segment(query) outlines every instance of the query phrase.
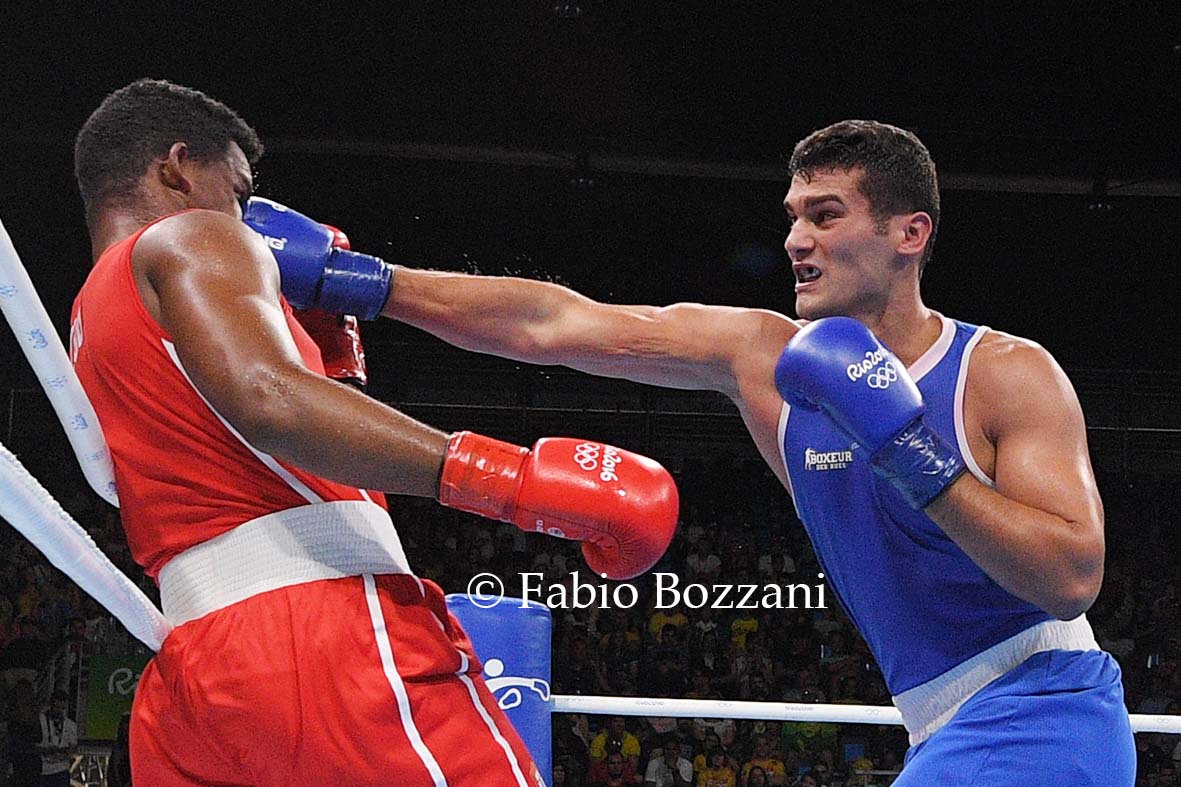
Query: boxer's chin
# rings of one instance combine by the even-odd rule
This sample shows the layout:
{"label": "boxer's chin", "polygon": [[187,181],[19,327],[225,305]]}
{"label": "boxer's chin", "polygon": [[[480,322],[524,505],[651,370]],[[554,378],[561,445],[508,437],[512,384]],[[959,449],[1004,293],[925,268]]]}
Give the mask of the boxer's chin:
{"label": "boxer's chin", "polygon": [[815,320],[830,316],[834,316],[826,308],[823,300],[813,293],[801,293],[796,293],[795,311],[799,319]]}

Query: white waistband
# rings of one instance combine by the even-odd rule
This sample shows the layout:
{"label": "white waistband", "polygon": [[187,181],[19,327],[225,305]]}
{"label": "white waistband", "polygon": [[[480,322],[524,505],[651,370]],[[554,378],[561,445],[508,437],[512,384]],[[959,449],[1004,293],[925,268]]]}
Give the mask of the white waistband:
{"label": "white waistband", "polygon": [[386,511],[369,501],[339,501],[301,506],[256,518],[172,558],[158,574],[163,613],[175,627],[260,593],[305,582],[366,574],[411,574],[400,540]]}
{"label": "white waistband", "polygon": [[951,718],[964,702],[988,684],[1037,653],[1052,650],[1099,650],[1098,644],[1084,614],[1070,621],[1052,620],[1035,625],[983,651],[933,679],[893,697],[893,702],[900,711],[912,745],[916,745],[929,737]]}

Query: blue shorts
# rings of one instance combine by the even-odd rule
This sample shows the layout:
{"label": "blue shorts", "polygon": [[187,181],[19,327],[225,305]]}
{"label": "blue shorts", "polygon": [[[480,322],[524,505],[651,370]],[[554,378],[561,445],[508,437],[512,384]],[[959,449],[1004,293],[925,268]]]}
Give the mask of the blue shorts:
{"label": "blue shorts", "polygon": [[1083,787],[1090,785],[1109,787],[1134,787],[1136,768],[1135,745],[1125,704],[1119,666],[1111,655],[1101,651],[1056,651],[1037,653],[975,694],[932,737],[908,750],[902,775],[892,784],[897,787],[973,785],[979,787]]}

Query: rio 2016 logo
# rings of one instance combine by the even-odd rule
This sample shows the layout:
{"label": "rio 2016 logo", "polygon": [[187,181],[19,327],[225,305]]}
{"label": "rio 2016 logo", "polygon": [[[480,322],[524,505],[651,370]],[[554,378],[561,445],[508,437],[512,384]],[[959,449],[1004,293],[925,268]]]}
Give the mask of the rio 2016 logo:
{"label": "rio 2016 logo", "polygon": [[[865,360],[847,365],[846,375],[851,381],[855,382],[864,376],[867,384],[871,389],[883,390],[898,379],[898,372],[892,361],[886,360],[887,356],[885,350],[875,350],[865,352]],[[879,368],[875,368],[879,364],[883,365]]]}
{"label": "rio 2016 logo", "polygon": [[622,459],[617,448],[610,446],[603,446],[594,443],[584,442],[575,446],[574,461],[583,471],[592,472],[600,469],[600,456],[601,458],[601,471],[598,477],[603,483],[619,481],[615,468],[621,463]]}

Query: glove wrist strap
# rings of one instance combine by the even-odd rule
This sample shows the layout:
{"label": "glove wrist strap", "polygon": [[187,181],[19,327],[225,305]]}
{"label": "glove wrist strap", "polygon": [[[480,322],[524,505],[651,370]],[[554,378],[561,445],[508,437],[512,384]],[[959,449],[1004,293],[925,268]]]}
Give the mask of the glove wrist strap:
{"label": "glove wrist strap", "polygon": [[915,510],[923,510],[967,469],[954,449],[933,429],[929,427],[919,418],[905,428],[871,458],[870,463],[873,470],[892,484]]}
{"label": "glove wrist strap", "polygon": [[317,301],[318,307],[335,314],[354,314],[362,320],[372,320],[379,317],[391,290],[392,266],[378,257],[345,250],[338,249],[333,251],[321,279]]}
{"label": "glove wrist strap", "polygon": [[520,485],[521,468],[529,454],[529,449],[466,431],[454,433],[447,444],[439,483],[438,500],[442,505],[500,521],[512,521]]}

